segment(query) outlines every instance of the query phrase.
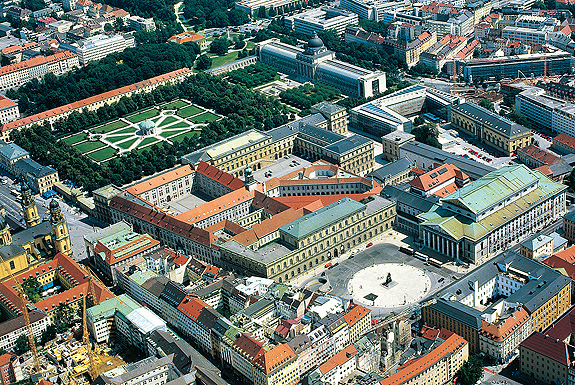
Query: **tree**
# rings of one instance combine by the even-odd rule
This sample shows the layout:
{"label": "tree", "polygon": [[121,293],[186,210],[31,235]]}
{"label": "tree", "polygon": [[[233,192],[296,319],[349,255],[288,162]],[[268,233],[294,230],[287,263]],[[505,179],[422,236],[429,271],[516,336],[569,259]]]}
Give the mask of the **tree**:
{"label": "tree", "polygon": [[196,69],[200,71],[204,71],[210,68],[211,68],[212,63],[212,59],[208,57],[208,56],[204,54],[205,55],[200,55],[196,63]]}
{"label": "tree", "polygon": [[437,138],[438,137],[438,133],[433,124],[427,123],[422,125],[414,127],[411,133],[415,136],[415,140],[429,145],[438,148],[442,148]]}
{"label": "tree", "polygon": [[28,298],[28,299],[34,303],[38,302],[42,299],[40,285],[36,278],[35,277],[31,277],[31,278],[26,279],[22,285],[22,287]]}
{"label": "tree", "polygon": [[483,378],[484,373],[483,368],[483,363],[481,359],[477,356],[469,356],[468,361],[463,364],[458,373],[458,382],[464,385],[472,385]]}
{"label": "tree", "polygon": [[104,30],[107,32],[110,32],[114,30],[114,26],[112,24],[108,23],[107,22],[104,26]]}
{"label": "tree", "polygon": [[21,355],[30,350],[30,346],[28,338],[26,334],[22,334],[16,339],[15,344],[15,350],[14,350],[17,355]]}
{"label": "tree", "polygon": [[420,117],[422,116],[417,116],[414,120],[413,124],[415,125],[413,126],[420,126],[424,124],[425,122],[424,118]]}
{"label": "tree", "polygon": [[515,110],[514,110],[509,114],[506,117],[513,121],[528,128],[531,128],[531,122],[528,117],[520,113]]}
{"label": "tree", "polygon": [[495,111],[494,104],[488,99],[483,99],[479,101],[478,105],[488,110],[493,112]]}
{"label": "tree", "polygon": [[57,332],[57,326],[53,324],[50,324],[42,334],[41,339],[40,341],[42,345],[44,345],[48,342],[56,338]]}
{"label": "tree", "polygon": [[226,37],[222,37],[213,41],[210,45],[210,47],[209,51],[216,54],[220,56],[225,55],[228,51],[228,50],[230,43]]}

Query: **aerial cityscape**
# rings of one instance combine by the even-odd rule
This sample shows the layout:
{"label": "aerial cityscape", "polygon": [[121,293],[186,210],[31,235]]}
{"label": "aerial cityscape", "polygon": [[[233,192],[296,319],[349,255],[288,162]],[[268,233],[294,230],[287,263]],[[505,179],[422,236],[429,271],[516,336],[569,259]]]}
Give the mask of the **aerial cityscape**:
{"label": "aerial cityscape", "polygon": [[3,0],[0,11],[0,385],[575,385],[575,0]]}

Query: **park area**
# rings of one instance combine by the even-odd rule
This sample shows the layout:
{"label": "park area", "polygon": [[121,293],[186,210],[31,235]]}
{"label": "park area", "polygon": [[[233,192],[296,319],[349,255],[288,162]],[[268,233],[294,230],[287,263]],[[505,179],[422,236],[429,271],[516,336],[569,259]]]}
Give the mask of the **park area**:
{"label": "park area", "polygon": [[121,154],[135,150],[141,150],[158,143],[165,142],[171,145],[187,138],[201,135],[202,126],[222,118],[222,117],[204,108],[197,106],[186,100],[176,100],[171,102],[136,112],[118,119],[60,139],[70,145],[94,161],[99,163],[108,161]]}

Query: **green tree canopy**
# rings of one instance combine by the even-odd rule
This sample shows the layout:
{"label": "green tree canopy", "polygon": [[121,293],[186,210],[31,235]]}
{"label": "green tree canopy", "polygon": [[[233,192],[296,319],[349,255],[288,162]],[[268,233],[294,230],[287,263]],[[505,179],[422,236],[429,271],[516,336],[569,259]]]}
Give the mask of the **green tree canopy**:
{"label": "green tree canopy", "polygon": [[480,357],[474,356],[469,356],[468,361],[463,364],[458,373],[458,382],[463,385],[474,385],[478,381],[482,379],[484,374],[483,367],[483,363]]}
{"label": "green tree canopy", "polygon": [[490,111],[495,112],[494,104],[488,99],[483,99],[479,101],[478,105]]}

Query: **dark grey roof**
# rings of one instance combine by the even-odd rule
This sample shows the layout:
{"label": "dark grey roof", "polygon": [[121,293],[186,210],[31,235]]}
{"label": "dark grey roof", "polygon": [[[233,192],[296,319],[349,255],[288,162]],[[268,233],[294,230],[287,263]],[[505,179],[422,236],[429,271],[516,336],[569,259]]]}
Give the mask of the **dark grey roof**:
{"label": "dark grey roof", "polygon": [[[531,313],[549,300],[570,283],[571,279],[537,261],[524,257],[517,253],[509,251],[497,256],[473,270],[459,280],[448,286],[435,295],[439,298],[452,298],[456,300],[447,302],[455,303],[473,293],[470,283],[477,281],[479,288],[497,275],[505,272],[512,268],[516,273],[521,272],[525,275],[526,283],[507,298],[506,302],[522,303],[527,311]],[[475,309],[462,305],[470,311]]]}
{"label": "dark grey roof", "polygon": [[340,140],[326,147],[327,150],[333,151],[339,154],[343,154],[347,152],[352,151],[366,144],[371,142],[371,140],[363,136],[355,134],[349,137]]}
{"label": "dark grey roof", "polygon": [[571,211],[566,214],[565,214],[563,218],[566,220],[573,222],[575,222],[575,211]]}
{"label": "dark grey roof", "polygon": [[33,160],[29,158],[21,159],[14,163],[14,166],[20,170],[24,173],[32,175],[35,178],[39,178],[56,173],[56,170],[48,166],[44,166]]}
{"label": "dark grey roof", "polygon": [[[14,331],[25,327],[24,315],[14,318],[10,319],[1,323],[0,324],[0,336],[3,336]],[[29,312],[30,323],[34,323],[48,316],[42,310],[33,310]]]}
{"label": "dark grey roof", "polygon": [[331,115],[340,112],[345,109],[345,108],[337,104],[331,102],[325,101],[319,103],[314,105],[311,107],[312,111],[317,111],[321,113],[325,116],[326,115],[330,116]]}
{"label": "dark grey roof", "polygon": [[204,307],[198,316],[197,323],[205,328],[205,329],[210,330],[214,327],[218,319],[223,316],[211,307]]}
{"label": "dark grey roof", "polygon": [[287,342],[288,346],[298,355],[309,348],[312,344],[311,340],[310,339],[307,334],[297,334],[295,337],[288,341]]}
{"label": "dark grey roof", "polygon": [[102,374],[99,378],[98,384],[123,384],[156,369],[173,362],[174,358],[173,354],[162,358],[153,357],[149,357],[137,362],[125,366],[125,372],[115,377],[109,377]]}
{"label": "dark grey roof", "polygon": [[242,311],[245,315],[249,317],[253,317],[256,313],[267,307],[272,306],[273,309],[274,300],[264,299],[260,299],[260,300],[250,305],[245,309]]}
{"label": "dark grey roof", "polygon": [[0,247],[0,255],[4,261],[8,260],[16,256],[25,252],[25,250],[22,246],[11,244],[12,245],[7,245]]}
{"label": "dark grey roof", "polygon": [[34,239],[45,236],[52,233],[52,229],[51,225],[49,221],[44,221],[35,226],[25,229],[16,233],[12,235],[13,245],[22,245],[29,242]]}
{"label": "dark grey roof", "polygon": [[143,288],[150,292],[155,296],[159,298],[163,291],[165,287],[169,281],[166,277],[160,276],[156,277],[154,277],[149,279],[141,285],[142,287]]}
{"label": "dark grey roof", "polygon": [[449,301],[439,298],[437,302],[429,305],[430,308],[442,314],[474,329],[480,330],[482,325],[481,320],[481,312],[475,309],[462,304],[456,301]]}
{"label": "dark grey roof", "polygon": [[326,119],[319,113],[309,115],[303,118],[286,124],[278,127],[266,132],[267,134],[271,136],[273,141],[276,141],[295,134],[299,133],[300,128],[306,125],[311,125],[313,126],[326,121]]}
{"label": "dark grey roof", "polygon": [[476,180],[482,177],[490,172],[495,171],[495,168],[470,159],[465,158],[419,142],[413,141],[401,145],[400,154],[410,157],[410,153],[418,156],[427,158],[430,162],[445,163],[453,164],[468,175],[471,179]]}
{"label": "dark grey roof", "polygon": [[421,196],[416,195],[404,190],[399,187],[391,185],[383,187],[382,195],[386,196],[390,199],[402,204],[406,205],[417,210],[421,212],[428,212],[436,203],[436,199],[430,197],[426,198]]}
{"label": "dark grey roof", "polygon": [[388,179],[397,175],[404,172],[411,170],[414,166],[414,162],[406,157],[402,157],[379,168],[373,171],[367,175],[368,178],[372,177],[380,183],[385,183]]}
{"label": "dark grey roof", "polygon": [[169,280],[165,286],[159,298],[163,300],[173,307],[176,307],[183,301],[187,294],[183,286],[176,282]]}
{"label": "dark grey roof", "polygon": [[571,172],[573,169],[566,161],[562,161],[557,163],[549,165],[550,170],[551,168],[553,178],[559,177],[567,174]]}
{"label": "dark grey roof", "polygon": [[204,368],[215,372],[219,374],[219,369],[215,366],[188,343],[184,340],[176,337],[170,332],[161,330],[154,330],[150,335],[149,339],[154,342],[156,348],[161,356],[166,356],[174,353],[174,363],[180,372],[187,374],[192,366]]}
{"label": "dark grey roof", "polygon": [[457,111],[475,120],[479,120],[495,129],[501,133],[509,137],[531,131],[531,130],[519,124],[515,123],[474,103],[466,102],[452,107],[452,111]]}
{"label": "dark grey roof", "polygon": [[9,144],[3,141],[0,141],[0,156],[5,158],[11,160],[25,156],[30,154],[27,151],[13,143]]}

